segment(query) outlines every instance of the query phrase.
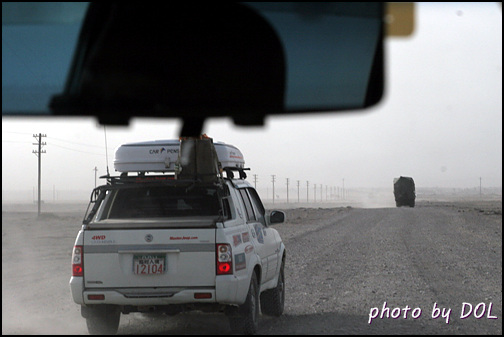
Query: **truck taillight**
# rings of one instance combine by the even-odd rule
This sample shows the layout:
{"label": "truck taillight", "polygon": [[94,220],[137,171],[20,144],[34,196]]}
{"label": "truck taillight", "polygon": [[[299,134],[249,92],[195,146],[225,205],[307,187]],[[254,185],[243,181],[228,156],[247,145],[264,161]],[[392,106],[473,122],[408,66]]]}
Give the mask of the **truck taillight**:
{"label": "truck taillight", "polygon": [[72,276],[83,276],[83,247],[81,246],[74,246],[72,256]]}
{"label": "truck taillight", "polygon": [[233,273],[232,262],[232,257],[231,246],[228,244],[216,244],[217,266],[217,275],[227,275]]}

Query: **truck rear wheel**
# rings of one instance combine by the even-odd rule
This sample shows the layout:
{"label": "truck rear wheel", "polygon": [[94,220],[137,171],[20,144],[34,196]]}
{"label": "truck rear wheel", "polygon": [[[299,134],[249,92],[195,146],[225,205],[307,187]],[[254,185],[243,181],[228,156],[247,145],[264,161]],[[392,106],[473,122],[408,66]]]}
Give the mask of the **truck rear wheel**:
{"label": "truck rear wheel", "polygon": [[260,298],[261,310],[263,314],[277,317],[282,315],[284,308],[285,293],[284,272],[284,263],[282,260],[282,263],[279,274],[277,285],[275,288],[267,290],[262,293]]}
{"label": "truck rear wheel", "polygon": [[249,289],[245,303],[229,314],[229,321],[231,329],[234,333],[253,334],[257,333],[259,312],[259,290],[257,278],[254,271],[251,281]]}
{"label": "truck rear wheel", "polygon": [[81,314],[86,320],[88,331],[92,335],[104,334],[108,335],[117,333],[120,319],[120,313],[119,309],[115,306],[109,305],[95,305],[97,306],[83,307],[81,309]]}

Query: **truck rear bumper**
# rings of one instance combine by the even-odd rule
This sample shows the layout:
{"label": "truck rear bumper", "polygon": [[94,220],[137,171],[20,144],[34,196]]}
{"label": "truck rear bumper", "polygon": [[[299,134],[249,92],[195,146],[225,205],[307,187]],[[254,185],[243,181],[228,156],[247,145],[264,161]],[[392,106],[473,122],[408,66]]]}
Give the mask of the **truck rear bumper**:
{"label": "truck rear bumper", "polygon": [[70,288],[74,302],[81,305],[107,304],[140,306],[151,305],[164,305],[177,304],[200,303],[215,303],[239,305],[244,303],[248,289],[248,284],[246,275],[239,277],[231,275],[217,277],[216,287],[201,287],[137,288],[120,288],[116,289],[96,288],[90,288],[84,289],[82,277],[71,277],[70,282]]}
{"label": "truck rear bumper", "polygon": [[215,303],[215,289],[211,287],[207,288],[200,287],[196,288],[132,288],[110,289],[87,289],[83,291],[83,304],[87,305],[102,304],[124,305],[137,306],[160,305],[195,303]]}

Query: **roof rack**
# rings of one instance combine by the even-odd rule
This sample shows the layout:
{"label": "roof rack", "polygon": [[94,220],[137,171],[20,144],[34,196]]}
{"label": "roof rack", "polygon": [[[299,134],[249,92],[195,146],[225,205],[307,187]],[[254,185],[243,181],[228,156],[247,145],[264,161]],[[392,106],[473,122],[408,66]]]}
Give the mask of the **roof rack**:
{"label": "roof rack", "polygon": [[[152,172],[156,174],[146,174],[149,172],[137,172],[137,175],[128,175],[134,172],[123,172],[118,176],[105,175],[98,177],[101,179],[106,179],[108,184],[113,185],[124,183],[147,183],[175,181],[175,174],[160,174],[157,172]],[[235,179],[235,172],[237,172],[239,179],[246,179],[247,175],[244,171],[250,171],[250,168],[225,167],[221,170],[226,173],[226,178],[231,179]]]}
{"label": "roof rack", "polygon": [[230,167],[224,167],[223,170],[226,174],[227,178],[232,179],[234,179],[234,175],[233,171],[237,171],[239,174],[239,178],[242,179],[246,179],[247,177],[246,173],[243,171],[250,170],[250,168],[246,168]]}
{"label": "roof rack", "polygon": [[151,175],[146,175],[145,172],[140,172],[135,176],[128,176],[128,172],[124,172],[119,176],[103,176],[99,178],[106,178],[108,184],[113,185],[124,183],[151,183],[158,182],[171,181],[175,180],[175,175],[165,175],[161,174]]}

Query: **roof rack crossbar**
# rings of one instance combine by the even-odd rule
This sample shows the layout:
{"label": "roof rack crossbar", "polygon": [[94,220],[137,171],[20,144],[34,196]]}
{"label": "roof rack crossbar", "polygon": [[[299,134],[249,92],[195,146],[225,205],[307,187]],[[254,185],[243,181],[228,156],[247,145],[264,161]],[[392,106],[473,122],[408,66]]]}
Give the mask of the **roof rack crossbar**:
{"label": "roof rack crossbar", "polygon": [[247,177],[246,173],[243,171],[250,170],[250,168],[229,167],[224,167],[223,170],[224,171],[226,172],[227,178],[232,179],[234,179],[234,175],[233,171],[238,171],[240,179],[246,179]]}

